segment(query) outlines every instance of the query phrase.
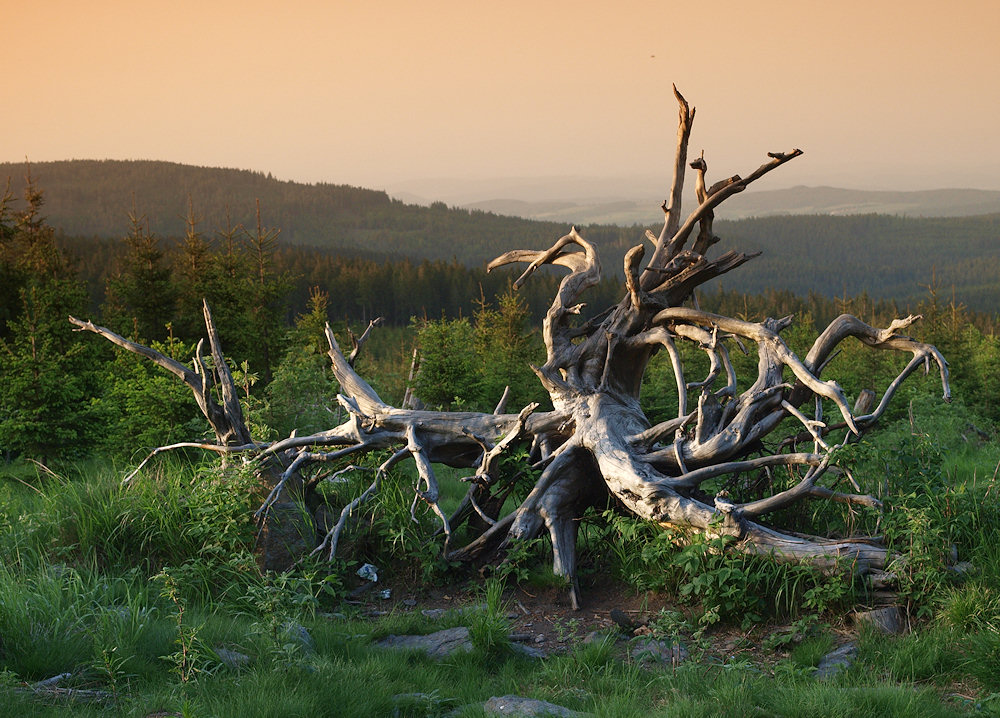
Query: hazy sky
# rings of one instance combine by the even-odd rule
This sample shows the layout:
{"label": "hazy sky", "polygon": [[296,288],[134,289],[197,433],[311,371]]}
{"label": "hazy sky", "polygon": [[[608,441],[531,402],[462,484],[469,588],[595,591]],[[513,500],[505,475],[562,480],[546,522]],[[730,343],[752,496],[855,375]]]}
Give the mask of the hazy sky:
{"label": "hazy sky", "polygon": [[1000,189],[1000,4],[994,0],[824,0],[717,2],[544,0],[491,2],[423,0],[235,1],[0,0],[0,55],[6,76],[0,115],[0,161],[100,158],[153,159],[266,171],[282,179],[382,187],[420,178],[531,177],[565,175],[595,177],[668,176],[677,124],[672,81],[697,108],[692,150],[705,149],[712,179],[757,167],[768,151],[801,148],[807,153],[760,184],[770,189],[797,184],[909,189],[960,186]]}

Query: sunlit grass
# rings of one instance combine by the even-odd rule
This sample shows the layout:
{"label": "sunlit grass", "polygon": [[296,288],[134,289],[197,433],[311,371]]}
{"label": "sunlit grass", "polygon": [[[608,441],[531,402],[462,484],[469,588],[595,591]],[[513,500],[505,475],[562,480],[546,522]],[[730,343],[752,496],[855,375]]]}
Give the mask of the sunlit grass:
{"label": "sunlit grass", "polygon": [[[996,512],[998,448],[962,431],[963,418],[934,412],[916,428],[902,415],[853,459],[855,478],[873,487],[889,482],[896,496],[887,516],[854,517],[886,529],[900,550],[915,551],[907,569],[915,572],[912,594],[926,613],[912,616],[913,633],[898,638],[862,633],[856,665],[830,681],[819,682],[810,673],[835,642],[827,629],[810,632],[799,642],[754,661],[719,663],[696,656],[672,670],[642,668],[627,656],[627,645],[611,640],[580,645],[536,663],[507,650],[504,605],[495,579],[468,600],[486,610],[447,613],[436,621],[401,609],[372,621],[347,611],[324,587],[339,591],[342,574],[354,568],[305,565],[289,576],[261,576],[252,559],[252,535],[245,518],[256,502],[248,475],[170,460],[158,462],[124,486],[119,469],[95,462],[53,472],[23,466],[0,482],[0,671],[5,671],[0,706],[2,715],[145,715],[157,711],[239,718],[260,715],[482,715],[481,704],[491,696],[517,692],[602,716],[709,716],[738,714],[769,716],[963,715],[977,702],[984,711],[994,710],[1000,683],[1000,525]],[[699,573],[735,577],[764,596],[778,618],[826,610],[809,625],[836,620],[854,596],[852,585],[822,580],[810,569],[706,553],[703,557],[639,528],[627,539],[597,511],[586,518],[580,541],[582,567],[627,576],[634,584],[678,592]],[[411,471],[393,472],[344,537],[354,559],[376,561],[382,575],[426,585],[451,580],[454,570],[440,561],[439,521],[418,502],[415,523],[411,517],[416,477]],[[440,661],[378,649],[374,642],[390,633],[426,633],[459,624],[473,628],[476,646],[470,654]],[[68,685],[121,693],[114,706],[70,705],[11,691],[17,685],[64,673],[73,674]],[[544,539],[522,555],[524,588],[557,588]],[[708,592],[689,600],[670,633],[695,643],[700,611],[725,595]],[[459,480],[470,473],[436,465],[444,513],[455,511],[470,485]],[[305,626],[315,645],[309,651],[285,641],[287,620]],[[239,669],[224,666],[216,653],[220,648],[245,654],[249,662]],[[800,520],[847,521],[836,505]],[[365,477],[332,491],[330,500],[343,502]],[[927,522],[929,533],[914,542],[909,518]],[[464,573],[456,592],[483,584],[480,577]],[[168,580],[178,587],[174,599],[164,593]],[[947,569],[955,554],[964,563],[957,571]],[[513,584],[521,574],[512,568],[506,579]]]}

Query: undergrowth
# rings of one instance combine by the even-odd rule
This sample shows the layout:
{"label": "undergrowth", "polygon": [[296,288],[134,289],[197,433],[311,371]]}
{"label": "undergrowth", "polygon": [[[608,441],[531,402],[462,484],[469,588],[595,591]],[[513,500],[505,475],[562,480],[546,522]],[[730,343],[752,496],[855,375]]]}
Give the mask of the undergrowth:
{"label": "undergrowth", "polygon": [[[996,510],[999,450],[974,432],[960,430],[971,417],[938,411],[921,393],[910,394],[914,412],[902,412],[879,433],[841,451],[842,463],[863,489],[885,500],[881,513],[818,502],[793,519],[841,535],[876,531],[897,555],[888,569],[897,575],[911,633],[893,640],[863,632],[856,669],[825,685],[809,678],[816,664],[835,644],[842,617],[872,598],[848,567],[832,575],[805,564],[788,564],[727,551],[729,539],[689,535],[625,516],[612,505],[588,513],[581,523],[579,550],[584,597],[590,582],[615,576],[624,591],[664,595],[672,606],[646,621],[654,637],[687,642],[696,658],[665,673],[650,672],[627,657],[612,639],[592,641],[535,665],[509,648],[511,589],[565,591],[565,581],[551,572],[547,537],[510,546],[505,561],[480,575],[441,560],[437,517],[411,511],[413,475],[393,472],[345,535],[343,548],[350,561],[305,561],[289,574],[262,573],[255,564],[253,527],[245,520],[260,498],[250,472],[182,461],[163,461],[122,485],[118,468],[95,462],[57,471],[20,471],[0,483],[0,689],[8,713],[64,715],[66,703],[20,690],[25,684],[67,672],[66,687],[109,694],[102,707],[72,704],[76,715],[144,715],[161,709],[188,715],[331,714],[346,715],[478,715],[461,706],[518,691],[598,715],[715,714],[732,705],[758,706],[761,715],[958,715],[969,709],[1000,715],[1000,521]],[[483,608],[428,620],[415,611],[366,620],[342,601],[361,562],[372,562],[394,585],[447,586]],[[467,624],[475,649],[467,658],[436,661],[387,655],[372,644],[387,633],[422,632]],[[713,633],[738,629],[774,658],[764,664],[732,656],[719,663],[708,659]],[[467,487],[457,472],[442,479],[445,512],[456,509]],[[331,483],[324,492],[333,512],[343,505],[352,487]],[[579,627],[567,621],[555,627],[569,638]],[[372,480],[360,471],[350,482]]]}

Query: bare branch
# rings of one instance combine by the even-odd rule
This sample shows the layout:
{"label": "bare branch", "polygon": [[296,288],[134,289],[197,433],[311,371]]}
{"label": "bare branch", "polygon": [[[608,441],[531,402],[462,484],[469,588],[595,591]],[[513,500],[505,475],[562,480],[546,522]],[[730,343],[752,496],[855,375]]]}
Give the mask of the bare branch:
{"label": "bare branch", "polygon": [[209,451],[221,454],[238,453],[259,450],[267,445],[252,443],[240,446],[223,445],[198,442],[180,442],[174,444],[158,447],[152,450],[146,458],[131,472],[122,479],[122,484],[127,484],[135,477],[150,460],[161,453],[184,448],[192,448]]}
{"label": "bare branch", "polygon": [[326,551],[329,561],[335,557],[340,537],[352,513],[378,492],[382,480],[391,468],[409,455],[409,450],[404,448],[396,452],[377,469],[375,479],[369,487],[359,496],[354,499],[343,508],[336,524],[327,533],[320,544],[310,553],[314,555]]}
{"label": "bare branch", "polygon": [[354,399],[365,414],[372,415],[390,408],[378,396],[372,387],[354,371],[353,366],[344,358],[331,328],[327,322],[325,329],[326,336],[330,347],[328,354],[331,359],[333,371],[344,393]]}
{"label": "bare branch", "polygon": [[363,345],[368,339],[373,328],[383,323],[384,319],[380,316],[370,321],[368,325],[360,337],[356,337],[349,332],[352,345],[352,350],[350,354],[347,358],[347,364],[353,368],[357,357]]}
{"label": "bare branch", "polygon": [[662,204],[665,215],[665,223],[656,244],[658,249],[667,239],[675,234],[679,226],[682,209],[682,198],[687,160],[688,145],[696,112],[674,85],[673,92],[678,104],[679,117],[673,174],[670,193],[667,200]]}
{"label": "bare branch", "polygon": [[733,177],[722,187],[708,193],[705,199],[694,212],[692,212],[681,226],[669,234],[670,239],[666,242],[667,234],[661,237],[646,269],[648,273],[643,275],[642,285],[648,292],[654,286],[657,280],[654,270],[664,266],[682,250],[693,228],[698,223],[724,201],[734,194],[742,191],[753,182],[788,161],[803,153],[797,149],[787,153],[768,153],[772,158],[770,162],[763,164],[746,178]]}

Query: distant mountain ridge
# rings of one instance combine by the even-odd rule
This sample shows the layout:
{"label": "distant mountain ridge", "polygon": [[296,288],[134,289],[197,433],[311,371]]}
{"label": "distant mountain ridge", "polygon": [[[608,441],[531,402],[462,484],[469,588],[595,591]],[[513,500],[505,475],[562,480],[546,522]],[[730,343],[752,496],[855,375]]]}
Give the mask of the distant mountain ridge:
{"label": "distant mountain ridge", "polygon": [[202,222],[202,232],[224,227],[229,221],[235,224],[252,222],[256,216],[256,199],[262,203],[266,224],[282,227],[283,234],[291,241],[314,243],[294,236],[301,231],[296,218],[309,214],[311,208],[322,207],[324,212],[354,214],[390,206],[392,201],[385,192],[341,185],[313,185],[279,181],[263,173],[236,169],[201,167],[168,162],[140,160],[70,160],[66,161],[30,163],[0,163],[0,180],[10,176],[15,197],[21,197],[26,171],[46,195],[45,213],[52,225],[71,235],[117,236],[126,232],[128,214],[133,211],[148,218],[152,231],[164,236],[183,236],[190,206]]}
{"label": "distant mountain ridge", "polygon": [[[770,190],[751,189],[730,198],[717,210],[717,216],[724,219],[812,214],[838,216],[865,214],[881,214],[912,217],[960,217],[1000,213],[1000,191],[968,189],[948,189],[909,191],[856,190],[822,186],[816,187],[798,186],[786,189]],[[649,195],[646,199],[630,200],[607,197],[582,200],[534,201],[519,199],[492,199],[462,204],[466,208],[539,220],[626,225],[656,222],[660,200]]]}
{"label": "distant mountain ridge", "polygon": [[[560,228],[541,222],[445,207],[441,202],[426,208],[390,198],[386,192],[344,185],[299,183],[279,180],[260,172],[193,166],[160,161],[74,160],[31,163],[29,173],[45,194],[43,214],[51,225],[70,236],[121,237],[128,232],[130,212],[145,218],[151,231],[163,237],[183,237],[190,207],[199,221],[197,229],[208,238],[229,227],[255,227],[256,205],[259,199],[262,225],[280,229],[282,242],[348,252],[378,253],[397,258],[452,260],[478,265],[523,242],[530,246],[548,241]],[[0,181],[10,176],[14,195],[21,198],[27,166],[23,163],[4,163],[0,165]]]}

